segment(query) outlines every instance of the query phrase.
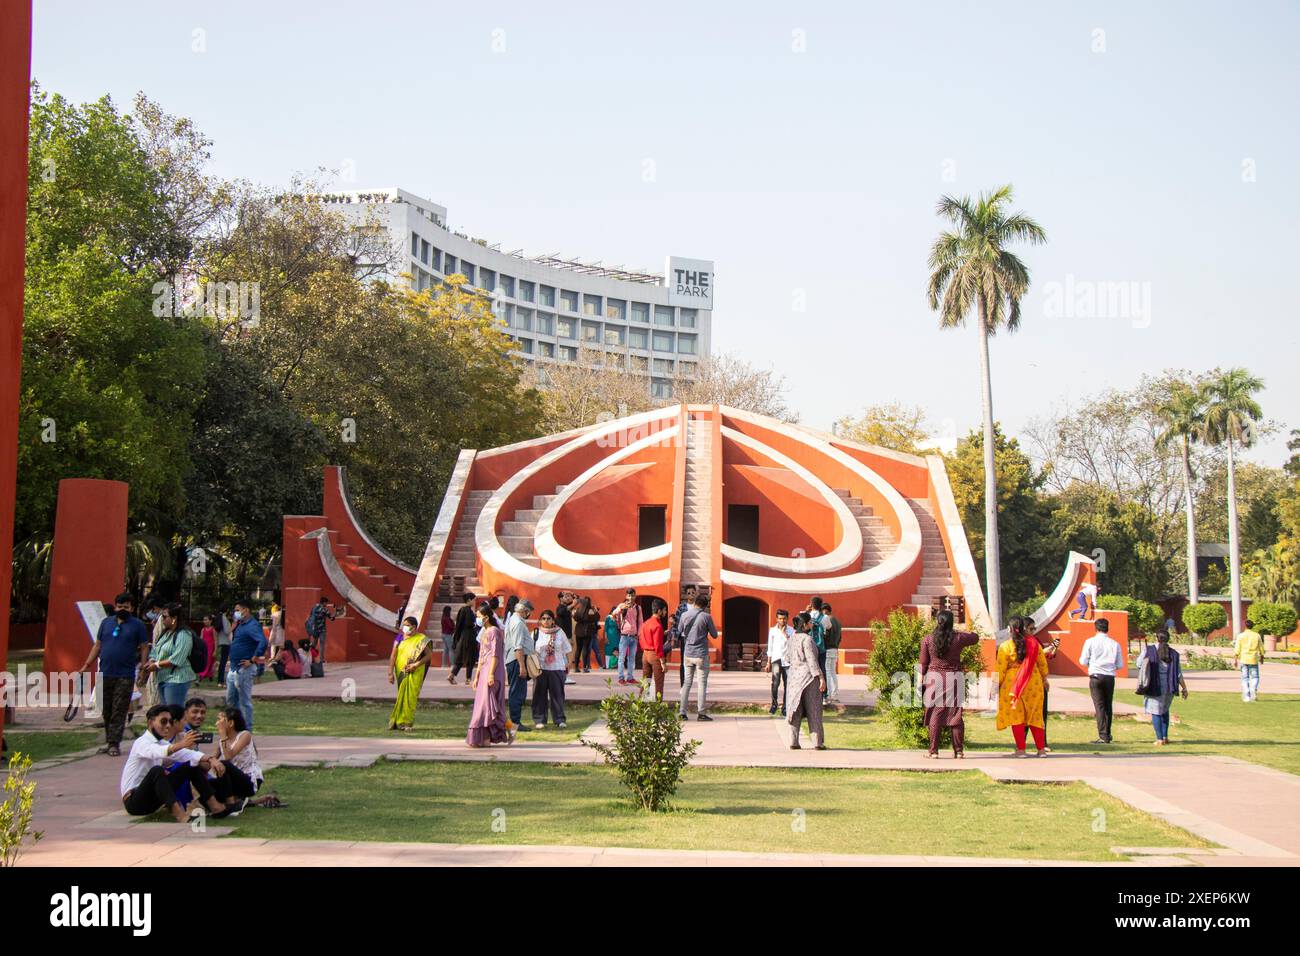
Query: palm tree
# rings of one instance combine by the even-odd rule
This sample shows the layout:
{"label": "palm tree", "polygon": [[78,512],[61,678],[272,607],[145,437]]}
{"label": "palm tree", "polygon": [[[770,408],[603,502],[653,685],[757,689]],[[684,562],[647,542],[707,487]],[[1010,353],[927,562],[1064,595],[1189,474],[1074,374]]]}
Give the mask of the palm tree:
{"label": "palm tree", "polygon": [[1229,527],[1229,564],[1231,591],[1233,633],[1242,631],[1241,584],[1237,511],[1235,497],[1235,473],[1234,446],[1250,447],[1254,439],[1254,423],[1262,419],[1262,410],[1252,395],[1264,388],[1264,381],[1239,367],[1225,371],[1217,370],[1206,385],[1207,402],[1204,429],[1206,440],[1213,444],[1225,444],[1227,449],[1227,496]]}
{"label": "palm tree", "polygon": [[1002,625],[1002,602],[997,515],[998,502],[988,337],[1002,328],[1014,333],[1020,322],[1020,303],[1030,284],[1028,267],[1004,247],[1018,240],[1034,244],[1046,242],[1046,233],[1038,223],[1019,212],[1009,213],[1006,208],[1013,198],[1012,186],[1006,185],[972,199],[943,196],[937,206],[937,214],[952,223],[955,229],[942,232],[932,248],[929,259],[928,299],[931,309],[941,312],[941,329],[963,325],[972,308],[977,311],[982,383],[986,525],[985,534],[986,581],[993,627],[998,631]]}
{"label": "palm tree", "polygon": [[1199,602],[1199,590],[1194,502],[1190,461],[1190,445],[1204,436],[1206,396],[1202,388],[1178,382],[1155,412],[1166,427],[1157,437],[1158,446],[1165,449],[1177,441],[1181,455],[1187,530],[1187,574],[1189,603]]}

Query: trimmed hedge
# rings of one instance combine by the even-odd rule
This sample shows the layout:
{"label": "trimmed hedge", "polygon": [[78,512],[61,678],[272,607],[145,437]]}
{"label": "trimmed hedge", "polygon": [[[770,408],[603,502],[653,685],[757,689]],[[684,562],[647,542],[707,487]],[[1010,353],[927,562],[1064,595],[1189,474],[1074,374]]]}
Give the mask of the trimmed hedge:
{"label": "trimmed hedge", "polygon": [[1198,636],[1204,637],[1216,630],[1225,626],[1227,622],[1227,613],[1221,605],[1209,603],[1188,604],[1184,609],[1182,615],[1182,622],[1189,631]]}
{"label": "trimmed hedge", "polygon": [[1288,604],[1258,601],[1251,604],[1248,613],[1249,619],[1254,622],[1255,630],[1262,635],[1287,636],[1295,631],[1298,617],[1296,609]]}
{"label": "trimmed hedge", "polygon": [[1130,635],[1151,634],[1161,629],[1165,620],[1164,612],[1158,605],[1138,599],[1121,595],[1108,594],[1097,599],[1098,609],[1123,611],[1128,613]]}

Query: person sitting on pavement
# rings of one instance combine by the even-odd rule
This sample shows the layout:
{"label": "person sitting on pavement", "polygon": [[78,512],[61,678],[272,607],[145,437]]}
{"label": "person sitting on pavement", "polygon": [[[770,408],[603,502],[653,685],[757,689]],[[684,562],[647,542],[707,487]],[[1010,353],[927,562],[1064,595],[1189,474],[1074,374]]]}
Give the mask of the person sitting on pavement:
{"label": "person sitting on pavement", "polygon": [[[193,748],[199,736],[191,731],[171,740],[173,719],[168,707],[160,704],[150,708],[146,715],[148,729],[135,740],[124,764],[120,782],[120,793],[124,809],[133,816],[146,816],[165,806],[176,820],[183,823],[188,819],[186,809],[177,799],[175,791],[180,782],[186,782],[198,793],[202,805],[215,814],[224,810],[224,806],[217,798],[205,771],[213,768],[214,759]],[[167,766],[178,768],[172,773],[166,773]]]}

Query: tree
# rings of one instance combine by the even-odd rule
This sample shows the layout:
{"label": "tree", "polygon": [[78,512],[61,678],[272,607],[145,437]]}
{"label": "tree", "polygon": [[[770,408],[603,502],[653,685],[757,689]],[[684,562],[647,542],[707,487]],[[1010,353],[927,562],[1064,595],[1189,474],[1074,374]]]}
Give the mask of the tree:
{"label": "tree", "polygon": [[648,378],[630,372],[628,368],[637,357],[619,351],[582,348],[576,362],[537,362],[525,375],[525,381],[539,393],[541,402],[540,428],[543,434],[552,434],[594,424],[599,421],[635,414],[668,404],[676,404],[676,399],[656,399],[652,397]]}
{"label": "tree", "polygon": [[930,309],[940,311],[942,328],[964,325],[968,314],[974,309],[978,322],[984,428],[985,553],[990,613],[995,630],[1002,627],[1002,592],[998,530],[997,481],[994,456],[994,423],[988,338],[1002,328],[1014,333],[1020,322],[1020,303],[1030,284],[1029,269],[1006,246],[1019,240],[1034,244],[1046,242],[1046,234],[1040,225],[1020,212],[1008,213],[1006,207],[1012,200],[1013,190],[1008,184],[976,198],[942,196],[936,212],[957,228],[942,233],[930,252],[928,294]]}
{"label": "tree", "polygon": [[1156,411],[1166,428],[1157,438],[1157,445],[1163,448],[1175,443],[1179,450],[1182,469],[1187,535],[1186,554],[1188,601],[1193,604],[1198,602],[1196,513],[1191,470],[1191,444],[1202,437],[1204,424],[1205,395],[1203,390],[1178,382]]}
{"label": "tree", "polygon": [[[1239,537],[1241,552],[1248,555],[1258,550],[1269,548],[1279,540],[1283,532],[1279,503],[1288,493],[1293,483],[1281,469],[1271,468],[1246,461],[1236,463],[1235,496],[1240,517]],[[1206,469],[1198,518],[1201,536],[1208,541],[1221,542],[1228,540],[1229,532],[1226,512],[1222,505],[1227,493],[1227,473],[1226,460],[1220,459]]]}
{"label": "tree", "polygon": [[[1064,565],[1066,552],[1049,530],[1049,513],[1040,494],[1044,478],[1021,449],[1018,440],[1004,437],[999,425],[995,425],[995,470],[998,480],[996,499],[1005,574],[1003,580],[1007,594],[1024,597],[1051,588]],[[973,431],[959,441],[954,452],[944,458],[955,501],[974,554],[986,548],[983,476],[985,456],[982,431]],[[984,583],[990,602],[995,598],[987,579]],[[1005,607],[1003,595],[996,595]]]}
{"label": "tree", "polygon": [[731,353],[717,353],[699,362],[693,375],[679,374],[674,380],[674,400],[687,404],[721,404],[788,422],[796,422],[799,415],[787,406],[786,397],[789,393],[784,376],[773,369],[760,369]]}
{"label": "tree", "polygon": [[1235,446],[1249,447],[1254,441],[1254,425],[1262,419],[1263,413],[1253,396],[1264,388],[1264,381],[1240,367],[1216,372],[1207,384],[1208,402],[1205,413],[1205,436],[1210,443],[1227,445],[1227,490],[1229,545],[1229,568],[1231,580],[1232,622],[1234,634],[1242,630],[1241,579],[1237,508],[1235,493]]}
{"label": "tree", "polygon": [[868,406],[858,417],[845,416],[837,421],[834,433],[840,438],[911,454],[919,454],[924,450],[933,447],[924,410],[919,406],[904,405],[898,402]]}

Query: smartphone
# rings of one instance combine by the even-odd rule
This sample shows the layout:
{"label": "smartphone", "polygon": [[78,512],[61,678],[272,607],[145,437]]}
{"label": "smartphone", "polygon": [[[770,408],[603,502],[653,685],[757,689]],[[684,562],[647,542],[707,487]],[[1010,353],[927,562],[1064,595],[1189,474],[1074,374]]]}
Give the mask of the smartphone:
{"label": "smartphone", "polygon": [[214,734],[211,732],[197,734],[197,743],[202,744],[211,744],[214,740]]}

